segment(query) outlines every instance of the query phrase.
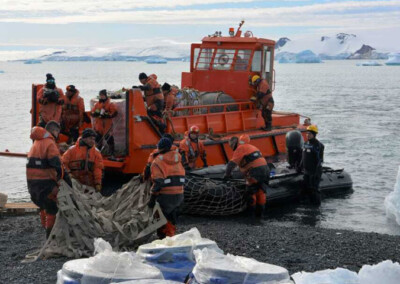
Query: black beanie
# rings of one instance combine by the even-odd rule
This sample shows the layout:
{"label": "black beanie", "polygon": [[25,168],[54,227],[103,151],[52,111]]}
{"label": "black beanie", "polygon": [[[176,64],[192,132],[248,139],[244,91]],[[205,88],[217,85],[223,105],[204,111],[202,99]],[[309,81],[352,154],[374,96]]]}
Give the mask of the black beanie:
{"label": "black beanie", "polygon": [[171,85],[167,83],[164,83],[161,88],[163,91],[167,91],[171,90]]}
{"label": "black beanie", "polygon": [[107,97],[107,90],[105,89],[99,91],[99,96],[104,95]]}
{"label": "black beanie", "polygon": [[72,93],[76,93],[77,90],[76,89],[74,85],[71,85],[67,86],[66,90]]}
{"label": "black beanie", "polygon": [[96,132],[93,129],[89,128],[85,128],[87,129],[83,130],[82,134],[82,138],[95,137],[97,136]]}
{"label": "black beanie", "polygon": [[139,74],[139,80],[146,79],[149,77],[145,74],[147,73],[143,73],[143,72]]}
{"label": "black beanie", "polygon": [[47,73],[46,76],[46,80],[53,79],[51,80],[55,80],[55,79],[51,73]]}

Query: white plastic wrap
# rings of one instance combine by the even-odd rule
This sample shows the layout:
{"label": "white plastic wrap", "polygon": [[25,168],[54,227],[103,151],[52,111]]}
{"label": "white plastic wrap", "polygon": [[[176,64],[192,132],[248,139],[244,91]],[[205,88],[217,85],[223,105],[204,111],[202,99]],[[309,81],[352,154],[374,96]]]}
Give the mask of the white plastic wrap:
{"label": "white plastic wrap", "polygon": [[81,284],[104,283],[118,282],[130,280],[149,279],[163,279],[162,273],[157,268],[144,263],[142,261],[135,253],[125,252],[120,253],[112,251],[111,245],[102,239],[96,239],[94,243],[95,245],[95,254],[93,257],[74,260],[64,263],[61,273],[58,273],[58,283],[65,283],[71,279],[75,281],[79,280]]}
{"label": "white plastic wrap", "polygon": [[393,219],[400,225],[400,166],[399,168],[396,183],[394,187],[394,190],[385,198],[384,205],[386,209],[386,214],[388,218]]}
{"label": "white plastic wrap", "polygon": [[140,246],[137,251],[137,254],[143,258],[148,263],[155,266],[161,270],[165,279],[183,282],[188,274],[191,272],[195,264],[193,252],[196,249],[205,248],[222,253],[222,251],[215,242],[205,238],[202,238],[197,228],[193,228],[188,231],[173,237],[167,237],[161,240],[156,240],[151,243]]}
{"label": "white plastic wrap", "polygon": [[292,277],[296,284],[321,284],[319,283],[329,284],[396,284],[400,283],[400,264],[396,262],[394,264],[391,260],[387,260],[375,265],[364,265],[360,270],[358,274],[349,270],[341,268],[324,270],[311,273],[305,272],[298,272],[292,275]]}
{"label": "white plastic wrap", "polygon": [[259,262],[253,259],[239,256],[229,255],[224,255],[221,253],[205,248],[201,250],[195,250],[194,253],[196,261],[196,265],[193,270],[194,279],[193,283],[208,283],[212,282],[219,283],[246,283],[250,284],[255,283],[266,283],[270,284],[275,283],[290,283],[288,271],[285,268],[265,263]]}
{"label": "white plastic wrap", "polygon": [[167,237],[163,239],[154,241],[150,243],[142,245],[137,249],[137,254],[144,257],[148,254],[153,254],[158,253],[163,251],[184,252],[188,252],[193,257],[192,250],[206,247],[211,250],[211,249],[222,253],[222,251],[215,242],[206,238],[202,238],[200,233],[197,228],[193,228],[181,234],[176,235],[172,237]]}

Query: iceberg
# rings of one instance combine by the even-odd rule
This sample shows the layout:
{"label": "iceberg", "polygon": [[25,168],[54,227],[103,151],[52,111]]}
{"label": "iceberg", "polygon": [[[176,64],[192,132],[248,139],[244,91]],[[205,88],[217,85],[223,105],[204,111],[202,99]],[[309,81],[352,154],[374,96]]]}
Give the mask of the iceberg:
{"label": "iceberg", "polygon": [[297,53],[295,59],[295,63],[320,63],[322,62],[319,56],[318,56],[310,50],[304,50],[304,51]]}
{"label": "iceberg", "polygon": [[384,204],[386,211],[386,215],[389,219],[393,219],[394,220],[400,225],[400,166],[399,168],[396,181],[393,192],[390,193],[385,199]]}
{"label": "iceberg", "polygon": [[24,61],[24,64],[39,64],[43,63],[39,60],[33,59],[29,60]]}
{"label": "iceberg", "polygon": [[381,66],[383,65],[378,62],[374,61],[367,61],[365,62],[355,64],[358,66]]}
{"label": "iceberg", "polygon": [[393,54],[389,54],[389,58],[385,63],[386,65],[391,66],[400,66],[400,53],[391,53]]}
{"label": "iceberg", "polygon": [[148,58],[150,59],[146,59],[145,62],[149,64],[166,64],[167,62],[167,60],[163,58]]}

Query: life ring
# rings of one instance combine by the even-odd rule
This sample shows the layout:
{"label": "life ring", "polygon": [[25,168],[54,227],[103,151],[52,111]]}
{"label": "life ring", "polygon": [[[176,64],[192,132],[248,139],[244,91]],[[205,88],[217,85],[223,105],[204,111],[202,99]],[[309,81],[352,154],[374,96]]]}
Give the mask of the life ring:
{"label": "life ring", "polygon": [[228,63],[229,61],[229,56],[227,54],[223,54],[219,56],[218,59],[218,64],[224,65]]}

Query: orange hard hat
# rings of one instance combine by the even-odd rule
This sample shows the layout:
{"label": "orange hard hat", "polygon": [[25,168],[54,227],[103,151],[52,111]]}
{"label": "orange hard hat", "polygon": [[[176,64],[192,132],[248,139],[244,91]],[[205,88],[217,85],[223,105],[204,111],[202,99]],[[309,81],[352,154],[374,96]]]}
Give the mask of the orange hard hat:
{"label": "orange hard hat", "polygon": [[248,144],[250,141],[250,137],[246,134],[244,134],[240,136],[239,139],[239,144]]}
{"label": "orange hard hat", "polygon": [[189,130],[189,134],[193,133],[198,134],[200,133],[200,130],[198,126],[196,125],[192,125],[194,126],[191,126]]}

